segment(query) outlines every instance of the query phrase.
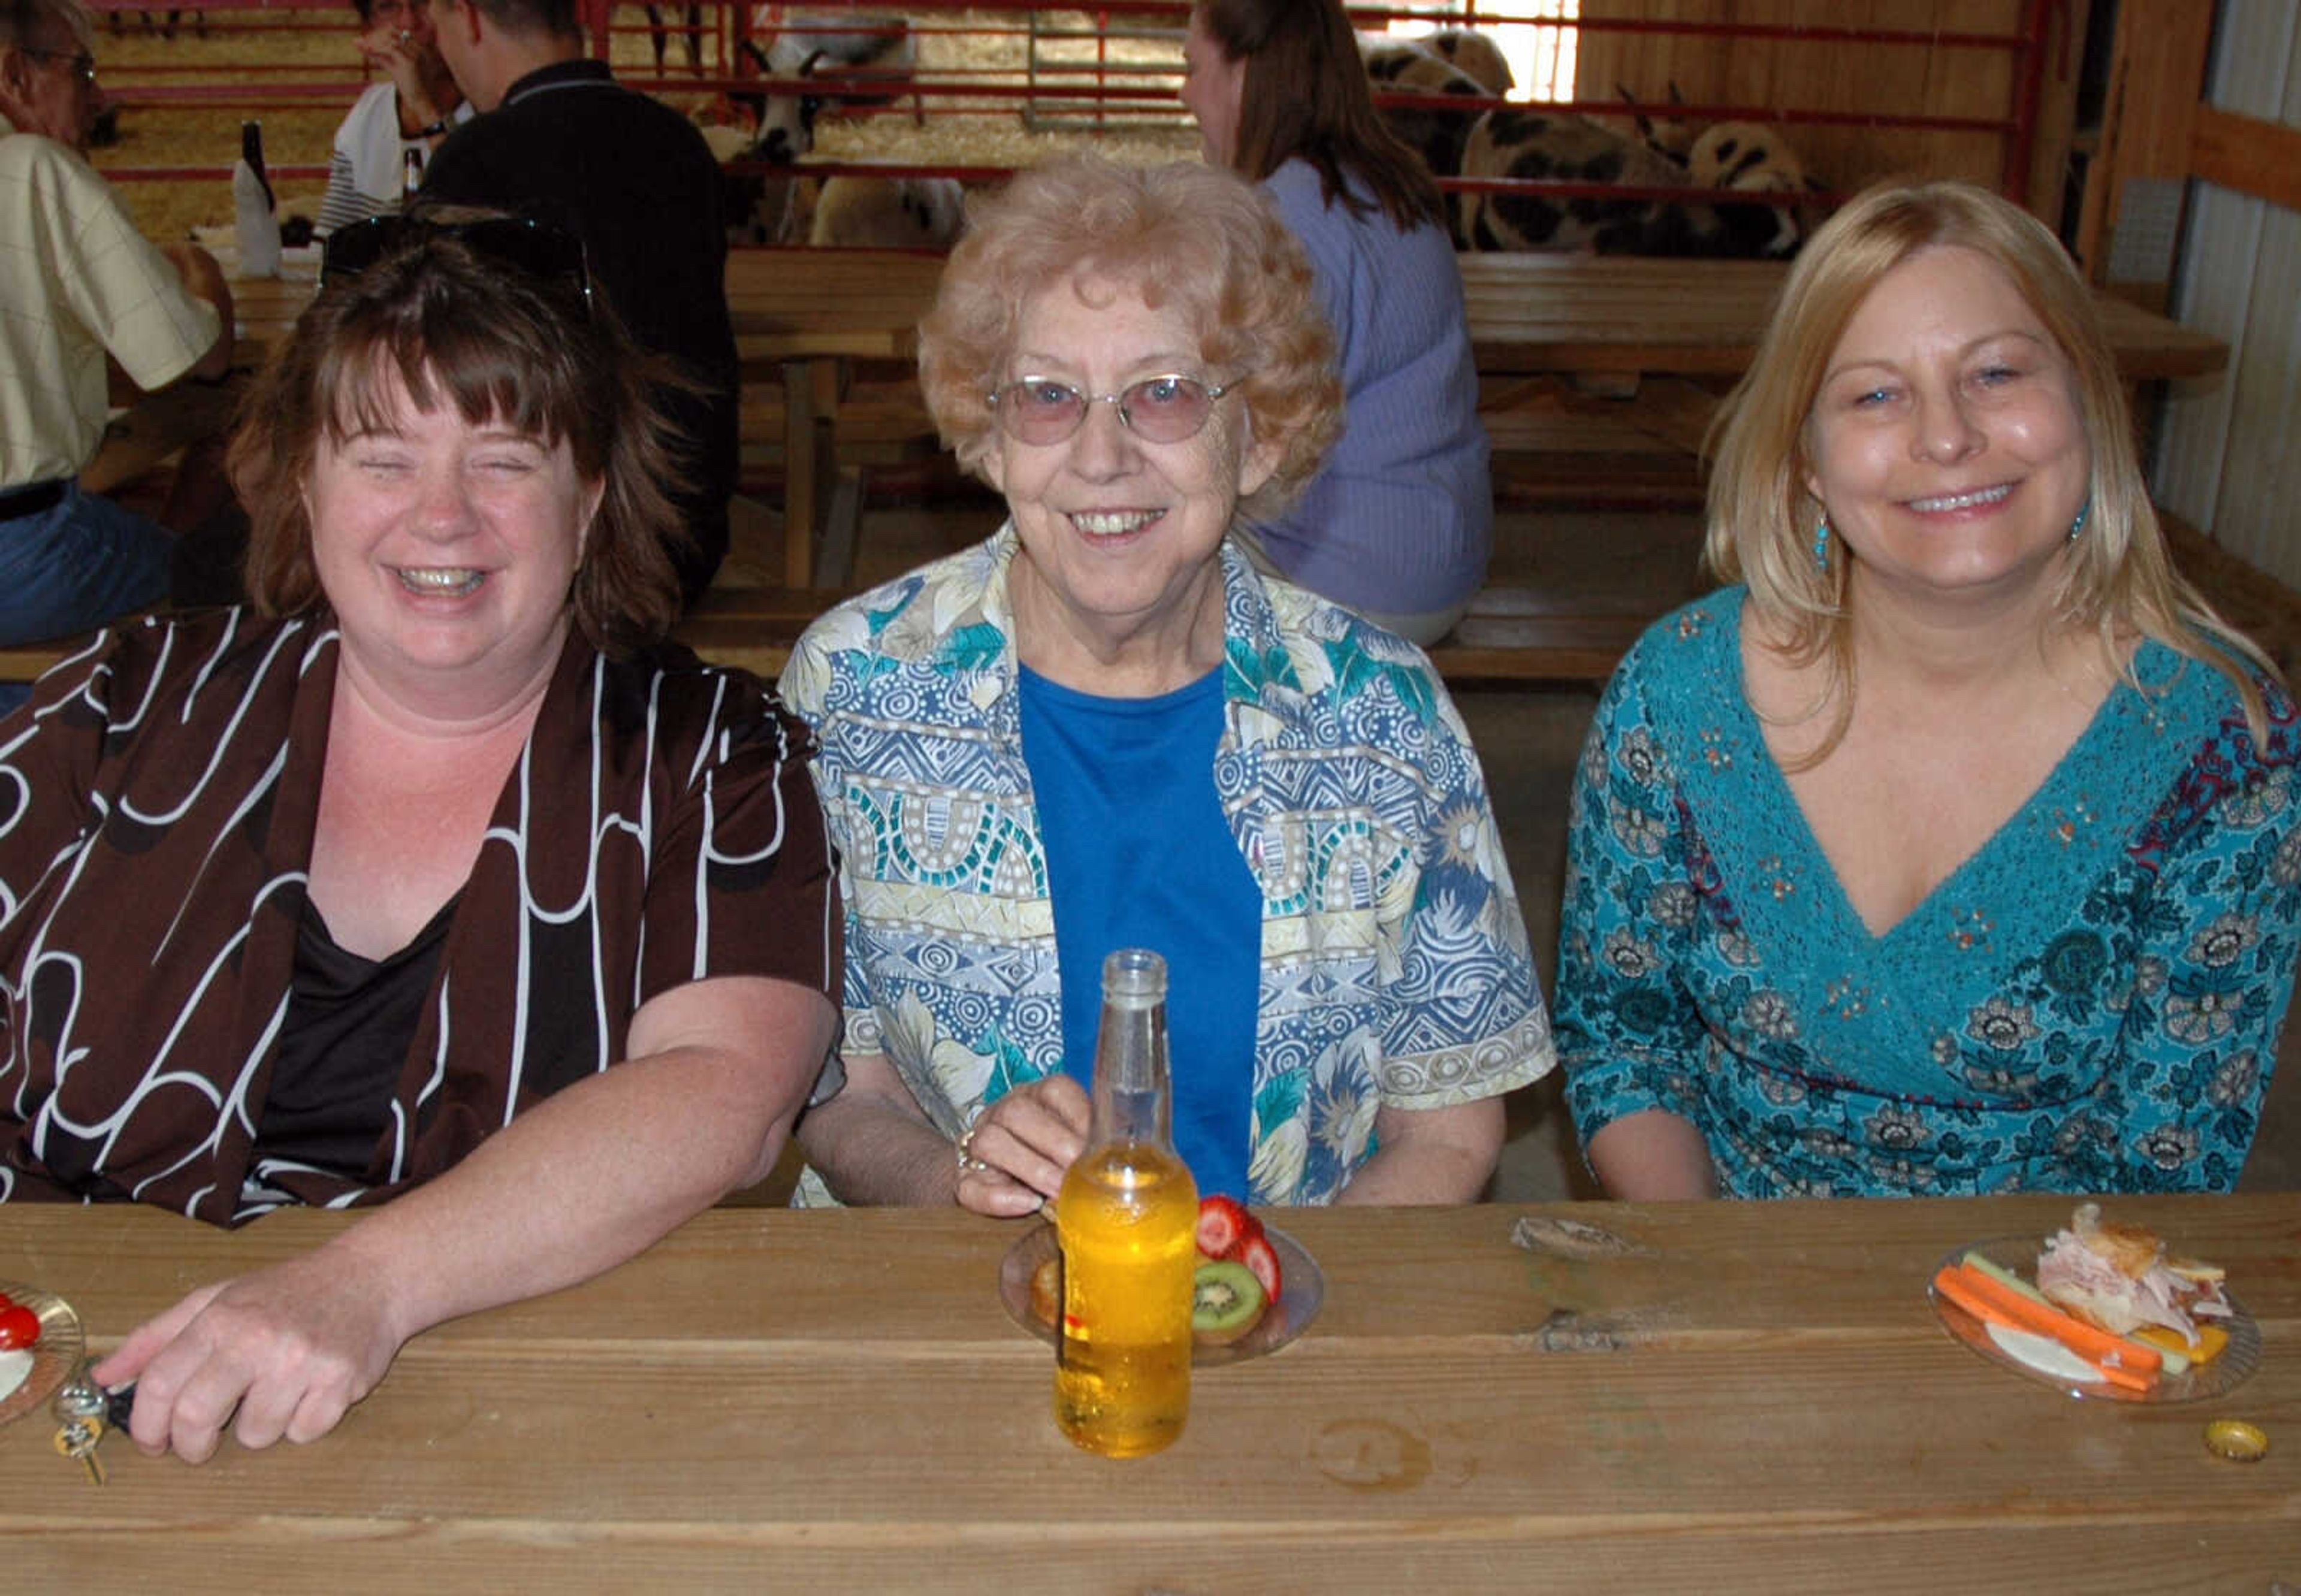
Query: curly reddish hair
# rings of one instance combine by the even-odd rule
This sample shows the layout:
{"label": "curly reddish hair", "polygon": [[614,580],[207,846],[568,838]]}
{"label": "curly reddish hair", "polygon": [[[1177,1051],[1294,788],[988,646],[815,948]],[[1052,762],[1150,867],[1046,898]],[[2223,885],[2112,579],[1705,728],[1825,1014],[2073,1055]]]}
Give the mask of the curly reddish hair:
{"label": "curly reddish hair", "polygon": [[1282,509],[1310,480],[1343,425],[1343,389],[1335,369],[1334,335],[1316,298],[1311,267],[1298,240],[1259,190],[1236,174],[1187,162],[1140,170],[1083,154],[1057,159],[1018,174],[995,196],[970,203],[968,232],[950,255],[933,309],[920,325],[919,373],[926,402],[947,447],[978,478],[998,435],[989,395],[1003,382],[1025,308],[1056,284],[1096,278],[1126,285],[1154,310],[1171,305],[1198,330],[1201,356],[1211,369],[1245,373],[1239,385],[1253,441],[1273,448],[1277,464],[1268,482],[1240,501],[1240,514],[1253,521]]}

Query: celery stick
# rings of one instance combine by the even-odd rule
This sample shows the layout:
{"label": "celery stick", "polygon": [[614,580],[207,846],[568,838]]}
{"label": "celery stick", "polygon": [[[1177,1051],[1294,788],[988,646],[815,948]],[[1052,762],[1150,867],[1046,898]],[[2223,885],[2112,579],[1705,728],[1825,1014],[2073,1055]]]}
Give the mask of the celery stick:
{"label": "celery stick", "polygon": [[2041,1291],[2016,1274],[1995,1263],[1978,1252],[1970,1250],[1963,1255],[1964,1263],[2022,1295],[2040,1304],[2050,1307],[2054,1306]]}
{"label": "celery stick", "polygon": [[[1976,1251],[1970,1250],[1963,1255],[1963,1262],[2028,1298],[2058,1311],[2063,1311],[2032,1284]],[[2146,1346],[2162,1358],[2162,1372],[2167,1376],[2177,1376],[2188,1372],[2191,1360],[2183,1353],[2129,1337],[2121,1337],[2137,1346]]]}

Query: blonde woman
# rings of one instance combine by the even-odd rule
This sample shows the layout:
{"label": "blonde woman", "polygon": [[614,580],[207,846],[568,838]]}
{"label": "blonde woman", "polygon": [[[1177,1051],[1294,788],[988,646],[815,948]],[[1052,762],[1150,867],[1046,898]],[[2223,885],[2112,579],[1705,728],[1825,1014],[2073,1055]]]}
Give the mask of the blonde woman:
{"label": "blonde woman", "polygon": [[2173,573],[2140,475],[2116,372],[2085,286],[2049,232],[2009,203],[1967,185],[1938,184],[1866,193],[1819,232],[1794,269],[1756,361],[1720,421],[1706,558],[1729,585],[1659,623],[1625,661],[1602,702],[1575,787],[1558,988],[1560,1052],[1588,1160],[1611,1193],[1625,1198],[2211,1189],[2234,1184],[2254,1134],[2291,990],[2301,916],[2301,835],[2293,830],[2294,707],[2265,662]]}

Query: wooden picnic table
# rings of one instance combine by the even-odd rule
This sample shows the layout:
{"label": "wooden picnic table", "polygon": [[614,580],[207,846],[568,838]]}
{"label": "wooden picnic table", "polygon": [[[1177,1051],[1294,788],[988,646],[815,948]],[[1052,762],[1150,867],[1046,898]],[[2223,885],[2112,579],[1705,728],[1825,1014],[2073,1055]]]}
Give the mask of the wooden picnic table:
{"label": "wooden picnic table", "polygon": [[[2174,1407],[2072,1399],[1984,1360],[1937,1322],[1924,1288],[1938,1259],[1979,1237],[2041,1237],[2069,1218],[2067,1198],[1298,1210],[1266,1214],[1319,1261],[1326,1305],[1301,1338],[1268,1357],[1199,1374],[1186,1432],[1169,1451],[1122,1464],[1074,1451],[1050,1419],[1051,1351],[1011,1322],[993,1282],[1025,1225],[942,1211],[715,1209],[588,1285],[440,1327],[411,1341],[381,1387],[327,1439],[249,1453],[230,1440],[206,1466],[145,1458],[114,1437],[101,1489],[54,1454],[44,1410],[0,1430],[0,1533],[26,1589],[907,1591],[1778,1592],[2272,1589],[2301,1579],[2301,1194],[2113,1199],[2108,1208],[2221,1264],[2261,1333],[2258,1370],[2225,1397]],[[303,1251],[348,1223],[345,1216],[288,1210],[229,1233],[148,1208],[0,1207],[8,1274],[68,1299],[99,1351],[197,1284]],[[2268,1457],[2245,1465],[2210,1455],[2202,1431],[2213,1417],[2248,1417],[2270,1433]]]}

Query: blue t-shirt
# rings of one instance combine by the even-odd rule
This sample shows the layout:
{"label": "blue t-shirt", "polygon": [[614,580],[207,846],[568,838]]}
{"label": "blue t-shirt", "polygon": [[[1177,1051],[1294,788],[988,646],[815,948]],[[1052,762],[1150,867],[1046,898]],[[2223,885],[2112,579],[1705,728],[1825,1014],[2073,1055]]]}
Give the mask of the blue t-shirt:
{"label": "blue t-shirt", "polygon": [[1217,801],[1211,769],[1224,726],[1221,670],[1171,693],[1147,698],[1109,698],[1067,689],[1024,667],[1019,672],[1023,751],[1034,790],[1054,914],[1067,1072],[1089,1086],[1100,1013],[1102,959],[1119,947],[1151,948],[1166,957],[1169,976],[1167,1014],[1176,1144],[1201,1192],[1246,1193],[1260,955],[1261,899]]}

